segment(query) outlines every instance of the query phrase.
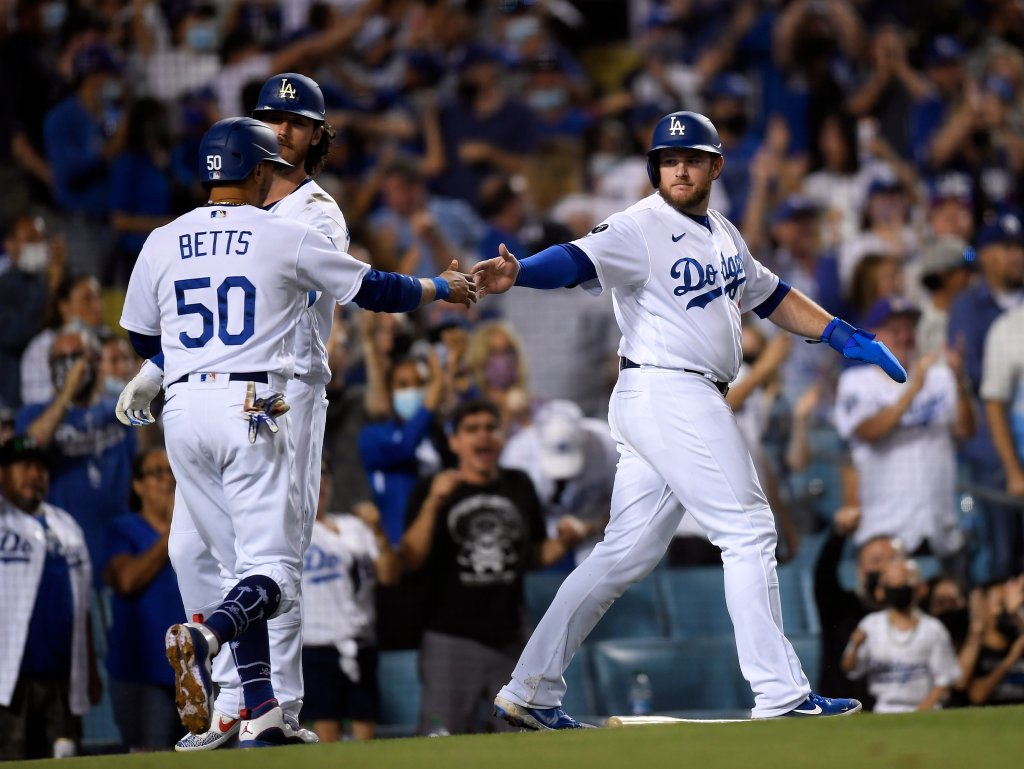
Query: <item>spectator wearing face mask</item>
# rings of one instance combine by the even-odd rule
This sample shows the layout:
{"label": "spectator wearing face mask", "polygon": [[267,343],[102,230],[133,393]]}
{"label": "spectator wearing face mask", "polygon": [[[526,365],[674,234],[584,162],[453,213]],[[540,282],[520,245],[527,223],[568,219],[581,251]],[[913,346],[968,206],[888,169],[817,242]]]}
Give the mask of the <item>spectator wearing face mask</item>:
{"label": "spectator wearing face mask", "polygon": [[1024,703],[1024,621],[1021,614],[1021,608],[1024,603],[1024,576],[1018,576],[1007,581],[991,584],[985,589],[984,598],[985,615],[982,642],[971,682],[967,690],[970,703],[976,705],[1017,704]]}
{"label": "spectator wearing face mask", "polygon": [[852,679],[867,677],[869,689],[876,699],[874,711],[880,713],[897,713],[941,708],[947,699],[951,688],[960,679],[960,670],[949,633],[940,621],[918,610],[917,603],[920,581],[917,566],[911,560],[890,564],[882,573],[880,584],[876,590],[876,598],[884,602],[885,609],[867,615],[858,625],[843,656],[842,668]]}
{"label": "spectator wearing face mask", "polygon": [[969,601],[963,584],[957,579],[944,575],[939,575],[928,581],[928,592],[923,604],[927,613],[939,620],[947,629],[958,657],[961,675],[951,689],[948,707],[962,707],[970,704],[967,691],[975,670],[985,631],[987,611],[983,592],[979,589],[972,591]]}
{"label": "spectator wearing face mask", "polygon": [[430,355],[427,363],[413,357],[403,357],[388,366],[383,354],[374,348],[372,341],[374,318],[370,316],[363,325],[367,373],[366,409],[370,418],[377,420],[364,426],[359,435],[359,449],[375,503],[380,510],[382,525],[393,545],[402,538],[407,499],[421,476],[421,468],[435,470],[440,463],[440,455],[431,447],[430,433],[443,398],[445,380],[435,353]]}
{"label": "spectator wearing face mask", "polygon": [[517,333],[510,324],[502,321],[492,321],[479,324],[471,337],[467,352],[467,361],[478,393],[499,407],[502,419],[502,426],[508,436],[512,436],[520,428],[529,422],[533,405],[531,394],[528,388],[528,370],[524,347]]}
{"label": "spectator wearing face mask", "polygon": [[0,401],[13,408],[21,404],[19,362],[22,354],[33,337],[42,329],[48,298],[54,295],[63,277],[64,257],[63,240],[46,240],[44,221],[38,217],[19,215],[6,222],[3,232],[0,274]]}
{"label": "spectator wearing face mask", "polygon": [[845,589],[840,582],[838,568],[848,540],[858,528],[860,521],[860,508],[853,506],[846,506],[837,511],[829,534],[820,550],[814,573],[814,595],[821,626],[821,678],[817,688],[830,691],[841,690],[859,698],[869,710],[874,700],[863,681],[851,682],[841,667],[843,651],[852,633],[862,618],[882,606],[875,596],[882,572],[890,563],[901,561],[905,558],[901,543],[888,536],[875,536],[861,546],[857,555],[857,587],[852,590]]}
{"label": "spectator wearing face mask", "polygon": [[104,395],[103,384],[98,375],[99,346],[92,334],[74,327],[67,327],[56,334],[50,352],[50,371],[56,395],[51,401],[23,406],[16,417],[17,432],[26,432],[41,446],[53,450],[57,458],[52,475],[47,501],[68,511],[83,529],[93,563],[104,563],[106,556],[106,530],[113,517],[121,513],[131,485],[131,464],[137,440],[131,430],[118,422],[114,414],[115,398]]}

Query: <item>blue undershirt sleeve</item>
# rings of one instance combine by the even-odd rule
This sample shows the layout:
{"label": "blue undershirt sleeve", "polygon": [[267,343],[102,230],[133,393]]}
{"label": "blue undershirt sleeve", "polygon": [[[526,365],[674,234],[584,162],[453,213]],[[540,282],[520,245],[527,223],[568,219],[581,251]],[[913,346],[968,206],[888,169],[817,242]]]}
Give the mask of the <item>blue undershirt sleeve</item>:
{"label": "blue undershirt sleeve", "polygon": [[417,278],[400,274],[371,269],[364,276],[359,290],[353,300],[355,304],[364,309],[381,312],[409,312],[418,308],[422,298],[422,286]]}
{"label": "blue undershirt sleeve", "polygon": [[760,318],[765,319],[769,317],[775,310],[785,297],[791,291],[791,286],[781,279],[773,293],[759,305],[752,310]]}
{"label": "blue undershirt sleeve", "polygon": [[161,339],[160,335],[146,335],[131,331],[128,331],[129,339],[135,352],[143,359],[155,359],[158,355],[160,359],[158,365],[163,368],[163,357]]}
{"label": "blue undershirt sleeve", "polygon": [[520,269],[515,285],[539,289],[550,289],[575,286],[596,278],[596,269],[583,250],[573,244],[558,244],[520,261]]}

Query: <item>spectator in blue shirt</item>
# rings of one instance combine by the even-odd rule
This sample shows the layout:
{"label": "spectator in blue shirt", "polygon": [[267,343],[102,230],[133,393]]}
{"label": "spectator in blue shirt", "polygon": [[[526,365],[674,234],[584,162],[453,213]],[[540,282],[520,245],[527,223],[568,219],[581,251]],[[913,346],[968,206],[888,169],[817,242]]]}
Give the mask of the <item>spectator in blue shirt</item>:
{"label": "spectator in blue shirt", "polygon": [[113,244],[109,229],[110,193],[109,161],[122,149],[125,136],[117,105],[121,97],[121,83],[118,75],[119,67],[110,50],[103,45],[88,45],[74,56],[75,89],[72,94],[52,108],[45,117],[44,128],[46,156],[53,170],[54,193],[57,204],[65,215],[71,249],[69,263],[73,271],[97,275]]}
{"label": "spectator in blue shirt", "polygon": [[[963,351],[965,370],[975,397],[976,431],[961,449],[970,480],[980,486],[1002,491],[1005,487],[1005,475],[993,443],[984,410],[976,400],[981,380],[985,337],[994,322],[1003,312],[1024,302],[1024,234],[1020,220],[1013,215],[1006,215],[981,229],[976,242],[980,279],[958,295],[950,308],[948,334],[949,346]],[[976,496],[976,502],[986,529],[983,544],[987,544],[992,561],[987,566],[988,574],[983,579],[1003,579],[1015,573],[1008,551],[996,543],[1008,541],[1010,532],[1019,524],[1020,511],[986,502]],[[983,562],[975,568],[985,569]]]}
{"label": "spectator in blue shirt", "polygon": [[124,285],[146,238],[152,230],[169,222],[174,211],[175,176],[170,172],[172,143],[167,109],[156,99],[144,98],[135,102],[128,111],[125,149],[114,158],[111,170],[111,195],[112,225],[119,235],[113,258],[104,275],[104,283]]}
{"label": "spectator in blue shirt", "polygon": [[392,544],[397,545],[403,534],[404,518],[408,497],[421,475],[420,469],[425,457],[428,470],[436,470],[441,457],[431,446],[430,433],[444,394],[445,381],[436,354],[430,353],[429,366],[414,357],[400,358],[389,366],[385,356],[372,345],[373,316],[369,314],[363,325],[367,372],[366,406],[370,418],[379,420],[363,427],[359,437],[359,449],[375,502],[381,513],[381,523]]}
{"label": "spectator in blue shirt", "polygon": [[440,194],[473,202],[483,179],[496,172],[514,174],[522,171],[527,157],[535,144],[534,117],[526,106],[506,93],[507,74],[499,53],[483,46],[469,46],[461,63],[458,82],[458,96],[442,109],[440,117],[441,131],[445,149],[445,168],[434,184]]}
{"label": "spectator in blue shirt", "polygon": [[965,52],[957,38],[950,35],[941,35],[931,40],[926,57],[925,75],[930,82],[931,90],[924,98],[920,98],[910,114],[909,143],[916,153],[915,159],[922,168],[941,169],[948,159],[945,153],[936,154],[933,140],[948,115],[949,108],[964,95],[965,76],[962,64]]}
{"label": "spectator in blue shirt", "polygon": [[[75,328],[64,328],[55,338],[50,351],[51,374],[57,395],[50,402],[26,405],[17,414],[16,425],[18,432],[28,432],[39,445],[53,449],[57,457],[52,475],[47,501],[68,511],[83,529],[92,562],[103,563],[106,555],[106,531],[110,520],[122,511],[130,488],[131,459],[135,452],[135,438],[130,429],[120,424],[114,414],[115,398],[103,396],[103,384],[97,374],[99,346],[91,333]],[[99,586],[99,569],[95,578]]]}
{"label": "spectator in blue shirt", "polygon": [[108,530],[107,545],[108,558],[103,569],[103,579],[113,589],[112,610],[113,617],[108,639],[107,669],[111,682],[112,705],[124,745],[133,751],[168,749],[180,736],[180,723],[176,709],[173,672],[164,659],[163,638],[167,627],[182,620],[184,613],[175,575],[168,558],[168,537],[174,500],[175,481],[164,449],[154,448],[140,454],[133,461],[130,506],[134,512],[114,519]]}

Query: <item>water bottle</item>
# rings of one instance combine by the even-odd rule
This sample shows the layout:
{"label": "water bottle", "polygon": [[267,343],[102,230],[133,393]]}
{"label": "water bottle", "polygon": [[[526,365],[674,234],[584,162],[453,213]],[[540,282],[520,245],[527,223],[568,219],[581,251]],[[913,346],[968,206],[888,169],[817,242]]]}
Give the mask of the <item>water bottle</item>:
{"label": "water bottle", "polygon": [[431,729],[427,736],[430,737],[437,737],[450,736],[450,732],[446,728],[442,720],[439,716],[435,715],[431,717]]}
{"label": "water bottle", "polygon": [[647,674],[641,671],[637,671],[634,675],[634,679],[630,687],[628,695],[628,701],[631,715],[649,715],[652,710],[652,689],[650,680]]}

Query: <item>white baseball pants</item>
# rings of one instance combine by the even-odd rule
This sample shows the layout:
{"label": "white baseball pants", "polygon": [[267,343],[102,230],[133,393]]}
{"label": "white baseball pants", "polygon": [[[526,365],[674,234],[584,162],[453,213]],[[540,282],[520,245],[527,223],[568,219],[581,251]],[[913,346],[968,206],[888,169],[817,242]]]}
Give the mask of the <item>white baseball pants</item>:
{"label": "white baseball pants", "polygon": [[733,623],[740,667],[755,696],[754,718],[785,714],[805,699],[811,690],[793,648],[784,635],[775,556],[776,534],[773,516],[758,482],[750,456],[729,406],[712,383],[692,373],[651,368],[622,370],[610,401],[609,422],[620,453],[612,498],[610,520],[603,538],[587,559],[568,576],[532,636],[501,695],[521,705],[543,708],[559,706],[566,689],[563,675],[577,649],[617,597],[652,571],[665,552],[685,510],[690,512],[713,543],[722,550],[727,606]]}
{"label": "white baseball pants", "polygon": [[[324,385],[310,385],[300,380],[292,380],[287,385],[285,397],[291,408],[286,417],[291,426],[291,440],[294,445],[294,490],[302,507],[302,526],[290,530],[286,536],[300,544],[302,554],[309,544],[319,495],[320,467],[327,409]],[[218,606],[233,582],[220,566],[187,514],[179,515],[179,507],[185,507],[179,490],[176,497],[169,542],[170,559],[177,574],[179,589],[188,618],[197,613],[208,615]],[[271,680],[275,693],[285,713],[298,719],[304,691],[301,660],[302,634],[301,579],[293,606],[268,622],[272,667]],[[241,706],[242,696],[240,683],[231,655],[218,655],[213,662],[214,678],[220,688],[216,702],[217,709],[227,715],[236,716]]]}

